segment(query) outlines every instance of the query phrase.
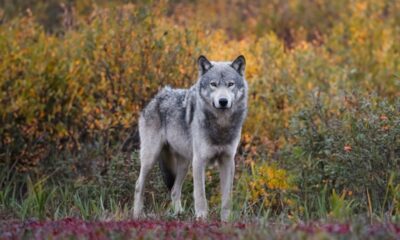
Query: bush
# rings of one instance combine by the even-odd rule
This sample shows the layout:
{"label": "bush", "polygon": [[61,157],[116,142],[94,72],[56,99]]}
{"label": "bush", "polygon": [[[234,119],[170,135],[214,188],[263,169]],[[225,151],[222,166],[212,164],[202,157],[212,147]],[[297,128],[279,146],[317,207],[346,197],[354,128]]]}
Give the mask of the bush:
{"label": "bush", "polygon": [[393,187],[393,183],[399,183],[400,145],[400,116],[398,112],[400,105],[398,100],[392,104],[378,96],[363,97],[356,94],[348,94],[327,104],[326,96],[317,92],[309,106],[300,111],[291,121],[291,136],[294,143],[288,148],[290,169],[297,174],[298,187],[302,189],[301,194],[303,201],[309,203],[308,209],[317,209],[317,195],[325,188],[328,193],[334,190],[340,193],[346,193],[350,199],[354,199],[359,211],[363,211],[370,208],[375,212],[390,211],[398,207],[398,203],[387,201],[394,197],[389,188]]}
{"label": "bush", "polygon": [[18,162],[17,166],[20,171],[28,171],[38,165],[39,161],[66,150],[76,155],[87,144],[104,144],[103,160],[106,167],[111,155],[111,147],[125,138],[135,124],[139,111],[150,97],[162,86],[169,84],[179,86],[186,86],[192,83],[191,77],[195,75],[196,38],[189,29],[171,28],[156,18],[158,13],[144,7],[138,8],[128,5],[114,11],[99,11],[94,13],[90,23],[81,25],[79,29],[65,33],[62,38],[46,34],[41,26],[36,23],[34,18],[30,16],[14,20],[6,25],[1,26],[0,52],[1,58],[0,68],[4,73],[0,78],[2,91],[0,107],[0,154],[10,163]]}
{"label": "bush", "polygon": [[268,212],[274,214],[287,213],[296,208],[296,202],[293,196],[298,190],[294,184],[293,177],[285,170],[275,165],[264,162],[260,164],[251,164],[249,172],[242,172],[235,192],[237,196],[236,199],[235,204],[248,204],[247,209],[242,209],[251,213],[251,215],[262,212]]}

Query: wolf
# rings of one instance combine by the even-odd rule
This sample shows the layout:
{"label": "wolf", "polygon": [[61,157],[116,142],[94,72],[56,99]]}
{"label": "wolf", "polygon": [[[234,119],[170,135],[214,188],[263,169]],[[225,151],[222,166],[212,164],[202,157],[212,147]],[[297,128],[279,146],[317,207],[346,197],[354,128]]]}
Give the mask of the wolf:
{"label": "wolf", "polygon": [[231,194],[234,177],[235,165],[234,159],[240,139],[242,126],[247,113],[248,86],[245,77],[246,59],[241,55],[231,62],[212,62],[202,55],[197,60],[199,72],[198,82],[188,89],[174,89],[167,87],[158,92],[141,113],[139,118],[140,156],[140,172],[135,186],[134,209],[134,218],[139,218],[143,216],[143,194],[146,177],[153,166],[158,160],[163,176],[163,180],[170,190],[173,208],[176,215],[183,211],[181,203],[181,188],[191,163],[193,176],[195,214],[197,219],[207,219],[208,209],[205,190],[205,170],[208,163],[216,163],[219,169],[221,196],[221,220],[225,221],[229,220],[231,208]]}

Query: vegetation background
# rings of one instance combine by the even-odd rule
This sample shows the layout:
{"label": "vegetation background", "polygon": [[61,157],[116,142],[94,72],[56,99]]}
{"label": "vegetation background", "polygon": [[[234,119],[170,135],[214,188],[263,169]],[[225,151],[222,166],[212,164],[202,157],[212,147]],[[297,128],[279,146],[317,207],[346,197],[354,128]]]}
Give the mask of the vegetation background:
{"label": "vegetation background", "polygon": [[[243,53],[247,60],[246,76],[249,83],[249,111],[236,161],[233,220],[254,219],[271,219],[286,221],[306,221],[315,219],[342,221],[360,217],[372,221],[400,221],[400,2],[396,0],[289,0],[255,1],[233,0],[110,1],[94,0],[67,1],[1,0],[0,9],[0,219],[60,219],[66,217],[77,217],[85,219],[126,219],[131,217],[134,185],[138,172],[138,147],[137,120],[139,112],[150,98],[163,86],[188,87],[197,80],[196,59],[201,53],[214,60],[230,60]],[[146,195],[149,216],[170,218],[168,194],[156,168],[149,179]],[[213,218],[218,218],[219,196],[217,171],[212,166],[207,172],[207,192]],[[188,175],[184,188],[185,219],[193,218],[192,181]]]}

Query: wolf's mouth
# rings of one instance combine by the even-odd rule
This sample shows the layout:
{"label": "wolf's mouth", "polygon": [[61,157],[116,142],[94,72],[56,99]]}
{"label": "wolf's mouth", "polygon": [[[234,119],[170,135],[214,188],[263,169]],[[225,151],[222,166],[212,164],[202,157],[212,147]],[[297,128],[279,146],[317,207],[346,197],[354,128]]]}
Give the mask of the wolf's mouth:
{"label": "wolf's mouth", "polygon": [[222,110],[227,110],[231,107],[225,106],[223,106],[217,107],[214,102],[212,104],[215,109]]}

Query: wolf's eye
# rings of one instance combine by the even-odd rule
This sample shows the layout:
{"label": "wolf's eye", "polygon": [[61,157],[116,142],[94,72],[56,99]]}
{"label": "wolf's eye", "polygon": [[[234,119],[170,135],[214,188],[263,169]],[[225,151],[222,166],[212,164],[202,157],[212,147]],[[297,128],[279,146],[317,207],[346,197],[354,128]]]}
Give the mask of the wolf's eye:
{"label": "wolf's eye", "polygon": [[217,83],[216,82],[212,82],[209,84],[213,87],[217,87]]}
{"label": "wolf's eye", "polygon": [[228,87],[230,87],[234,86],[234,82],[229,82],[228,85]]}

